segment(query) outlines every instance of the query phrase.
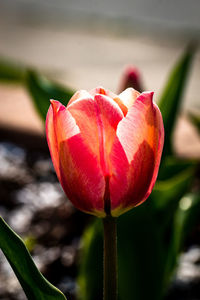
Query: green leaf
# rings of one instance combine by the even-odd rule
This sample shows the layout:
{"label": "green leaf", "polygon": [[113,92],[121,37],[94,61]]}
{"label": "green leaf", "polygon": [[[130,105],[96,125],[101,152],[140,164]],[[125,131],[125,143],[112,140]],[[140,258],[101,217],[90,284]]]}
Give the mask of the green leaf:
{"label": "green leaf", "polygon": [[78,299],[83,300],[102,300],[103,296],[103,260],[102,262],[103,256],[103,233],[102,220],[98,219],[94,219],[96,220],[86,229],[82,238],[82,253],[80,266],[78,278],[79,292]]}
{"label": "green leaf", "polygon": [[6,224],[4,220],[0,216],[0,247],[6,257],[17,277],[26,295],[29,300],[66,300],[65,296],[55,287],[47,281],[39,271],[35,265],[28,251],[21,238]]}
{"label": "green leaf", "polygon": [[141,300],[150,299],[159,300],[162,294],[162,280],[163,258],[162,244],[159,239],[157,221],[154,217],[153,208],[151,202],[148,201],[119,218],[118,229],[118,249],[119,261],[118,265],[119,269],[119,295],[121,300],[126,300],[139,299]]}
{"label": "green leaf", "polygon": [[174,223],[174,218],[178,209],[180,200],[190,188],[194,177],[195,170],[195,166],[189,166],[184,170],[177,174],[173,177],[163,181],[158,180],[151,195],[149,200],[152,201],[152,205],[154,205],[154,211],[157,222],[157,232],[160,240],[162,244],[163,260],[163,270],[162,277],[163,291],[167,288],[176,265],[174,263],[177,259],[178,252],[175,253],[172,249],[174,241],[173,239],[173,235],[176,230],[176,226]]}
{"label": "green leaf", "polygon": [[26,76],[26,84],[28,91],[29,91],[33,101],[36,108],[43,120],[45,120],[48,109],[50,105],[50,99],[61,101],[63,105],[67,105],[68,102],[74,93],[74,92],[55,83],[47,79],[43,76],[40,75],[34,71],[28,70]]}
{"label": "green leaf", "polygon": [[20,65],[9,61],[5,59],[0,59],[0,81],[1,81],[16,83],[20,82],[20,83],[24,80],[25,72],[25,68],[21,66]]}
{"label": "green leaf", "polygon": [[194,173],[195,171],[195,166],[189,166],[182,171],[177,174],[175,174],[172,177],[165,180],[157,180],[157,181],[153,190],[151,196],[152,201],[156,208],[156,210],[161,209],[165,211],[166,214],[167,212],[166,208],[167,209],[172,211],[172,206],[177,206],[177,202],[175,200],[177,199],[178,201],[189,188],[192,182]]}
{"label": "green leaf", "polygon": [[171,242],[169,246],[167,259],[165,271],[165,276],[164,280],[166,285],[168,284],[177,264],[178,260],[178,256],[181,251],[183,245],[185,240],[194,227],[198,224],[199,220],[200,208],[200,195],[198,194],[190,193],[185,195],[180,199],[173,221],[173,228]]}
{"label": "green leaf", "polygon": [[158,180],[162,180],[160,181],[166,180],[172,178],[177,175],[189,168],[191,167],[196,168],[198,161],[194,159],[186,159],[180,158],[173,156],[165,156],[160,167],[158,176]]}
{"label": "green leaf", "polygon": [[194,54],[194,46],[189,46],[182,57],[175,66],[172,71],[170,75],[158,105],[161,111],[163,118],[165,130],[165,137],[164,154],[168,154],[172,153],[172,148],[171,143],[172,139],[172,135],[175,123],[182,99],[184,89],[186,85],[186,81],[188,78],[190,68],[192,59]]}
{"label": "green leaf", "polygon": [[174,238],[174,242],[176,246],[175,245],[177,253],[178,252],[183,244],[185,239],[197,223],[199,221],[200,207],[200,194],[191,193],[184,195],[179,202],[179,204],[174,220],[175,225]]}

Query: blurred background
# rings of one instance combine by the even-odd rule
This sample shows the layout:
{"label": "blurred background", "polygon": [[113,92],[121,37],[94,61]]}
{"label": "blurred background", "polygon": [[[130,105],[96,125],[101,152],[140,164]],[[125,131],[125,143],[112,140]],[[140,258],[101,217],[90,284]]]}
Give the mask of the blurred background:
{"label": "blurred background", "polygon": [[[75,90],[80,89],[89,89],[101,85],[116,92],[122,71],[127,64],[133,64],[141,71],[145,89],[155,90],[155,102],[161,91],[170,69],[174,64],[188,42],[192,40],[199,40],[200,26],[199,16],[200,6],[199,1],[175,1],[153,0],[127,1],[123,2],[111,0],[107,1],[42,1],[2,0],[0,4],[0,54],[1,58],[22,64],[31,68],[36,68],[50,74],[52,78],[64,83]],[[11,123],[15,126],[24,126],[28,129],[41,131],[41,125],[31,108],[25,92],[18,87],[14,89],[14,96],[11,88],[2,85],[0,93],[0,99],[3,103],[0,114],[0,123]],[[199,86],[200,58],[198,49],[183,103],[183,109],[197,109],[199,105],[198,90]],[[26,114],[22,113],[22,108],[26,109]],[[190,147],[191,143],[187,143],[186,148]]]}
{"label": "blurred background", "polygon": [[[80,245],[80,241],[84,226],[90,222],[90,218],[75,210],[66,200],[56,178],[49,156],[44,134],[44,123],[34,106],[34,91],[23,83],[26,71],[31,70],[48,78],[72,91],[83,89],[90,90],[98,85],[118,93],[124,70],[128,65],[132,65],[140,71],[143,89],[155,91],[154,100],[158,102],[170,73],[177,61],[183,54],[188,44],[194,42],[198,45],[200,38],[200,2],[196,0],[187,1],[179,0],[140,0],[106,1],[88,0],[58,1],[48,0],[44,1],[34,0],[0,0],[0,163],[1,167],[0,200],[0,213],[16,232],[22,235],[34,257],[34,259],[47,278],[65,292],[70,299],[75,299],[75,292],[77,288],[75,281],[78,272],[77,261]],[[200,142],[197,122],[191,122],[190,114],[200,115],[199,85],[200,77],[200,51],[197,46],[189,72],[188,79],[173,133],[174,155],[179,158],[190,159],[200,162]],[[25,299],[20,287],[2,254],[0,258],[0,299]],[[192,256],[186,257],[193,263],[183,262],[189,272],[186,277],[200,283],[200,247],[199,226],[195,237],[195,250]],[[200,292],[186,298],[180,293],[180,298],[168,298],[195,300],[200,299]],[[192,175],[195,179],[192,189],[199,192],[199,175]],[[194,263],[194,254],[198,263]],[[188,247],[194,244],[194,239]]]}

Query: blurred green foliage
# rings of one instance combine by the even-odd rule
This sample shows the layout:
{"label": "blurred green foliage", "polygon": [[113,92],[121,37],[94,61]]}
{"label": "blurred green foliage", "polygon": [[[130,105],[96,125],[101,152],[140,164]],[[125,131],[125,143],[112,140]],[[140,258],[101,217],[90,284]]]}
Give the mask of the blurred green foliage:
{"label": "blurred green foliage", "polygon": [[5,59],[0,59],[0,81],[2,81],[8,83],[22,83],[25,77],[25,73],[26,71],[25,67],[21,66],[20,64],[12,63],[9,61]]}
{"label": "blurred green foliage", "polygon": [[183,94],[186,84],[186,80],[188,79],[188,75],[191,65],[191,61],[193,57],[195,48],[192,44],[185,52],[183,56],[176,65],[173,69],[171,73],[167,82],[160,100],[159,99],[158,105],[161,111],[165,128],[165,142],[163,152],[163,154],[171,154],[173,149],[172,148],[172,135],[178,112],[180,107]]}
{"label": "blurred green foliage", "polygon": [[32,98],[34,104],[38,112],[44,121],[45,121],[47,112],[50,105],[50,99],[54,99],[62,102],[63,105],[67,105],[68,102],[74,93],[74,92],[69,89],[65,88],[58,84],[53,82],[38,74],[34,71],[28,70],[26,73],[26,81],[25,79],[26,86]]}

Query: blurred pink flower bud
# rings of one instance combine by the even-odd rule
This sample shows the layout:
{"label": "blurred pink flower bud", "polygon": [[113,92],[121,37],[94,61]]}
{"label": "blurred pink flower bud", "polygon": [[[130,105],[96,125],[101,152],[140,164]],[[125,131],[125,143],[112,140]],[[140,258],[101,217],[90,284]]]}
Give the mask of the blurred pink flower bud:
{"label": "blurred pink flower bud", "polygon": [[131,87],[140,92],[142,92],[143,88],[141,82],[141,76],[139,70],[135,67],[130,65],[125,68],[123,73],[122,76],[119,88],[119,93],[130,87]]}

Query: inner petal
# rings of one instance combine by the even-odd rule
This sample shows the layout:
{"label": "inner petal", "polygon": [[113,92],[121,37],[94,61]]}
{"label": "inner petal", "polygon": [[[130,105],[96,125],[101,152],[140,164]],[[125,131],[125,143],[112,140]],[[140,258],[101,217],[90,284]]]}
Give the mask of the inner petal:
{"label": "inner petal", "polygon": [[123,112],[123,113],[125,117],[127,113],[129,108],[133,105],[135,101],[140,94],[140,93],[132,88],[125,89],[122,93],[117,96],[113,98],[114,100],[119,106]]}
{"label": "inner petal", "polygon": [[137,98],[140,94],[139,92],[132,88],[128,88],[125,90],[118,96],[126,107],[129,109],[134,103]]}
{"label": "inner petal", "polygon": [[68,107],[67,105],[67,110],[69,111],[75,120],[79,128],[85,144],[87,145],[92,152],[98,159],[98,161],[100,161],[99,152],[100,143],[99,138],[99,133],[97,119],[96,114],[97,116],[97,106],[95,102],[92,98],[84,98],[86,99],[79,100],[72,102]]}
{"label": "inner petal", "polygon": [[102,169],[105,176],[110,174],[109,152],[110,153],[116,132],[117,126],[119,122],[124,116],[121,110],[112,98],[101,94],[94,95],[94,100],[89,98],[75,101],[68,106],[67,105],[67,109],[71,114],[75,120],[79,128],[85,143],[95,155],[97,157]]}
{"label": "inner petal", "polygon": [[124,116],[121,110],[117,104],[109,97],[103,95],[97,94],[94,98],[97,104],[97,118],[99,134],[100,146],[99,151],[100,149],[100,159],[102,167],[105,177],[111,175],[111,171],[109,157],[110,153],[116,134],[116,132],[118,124]]}

